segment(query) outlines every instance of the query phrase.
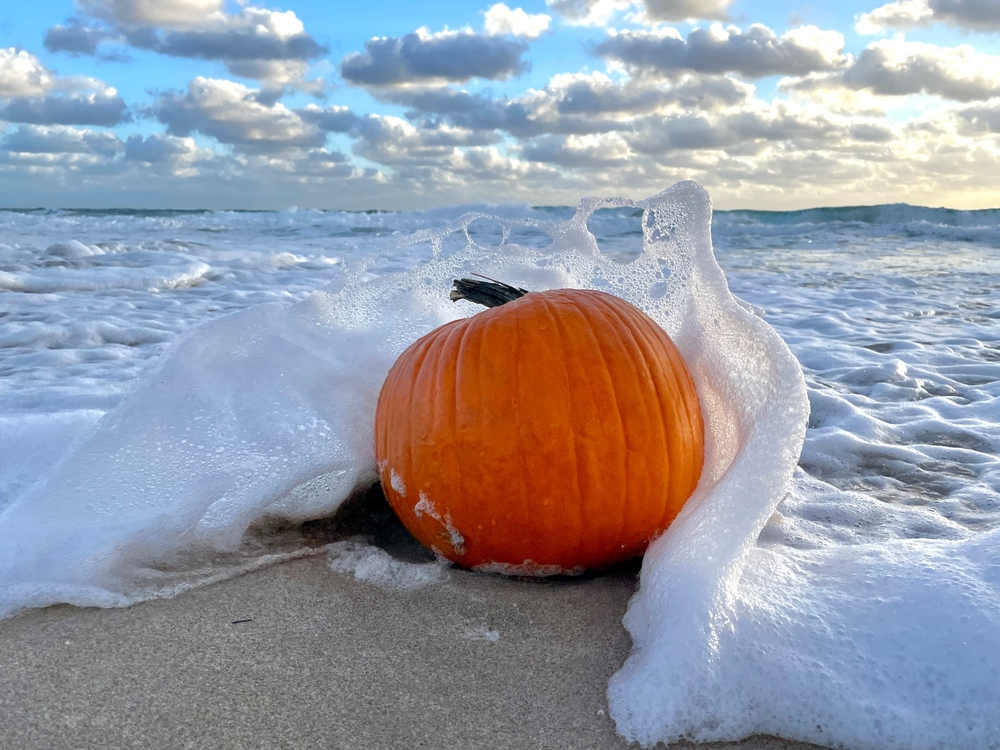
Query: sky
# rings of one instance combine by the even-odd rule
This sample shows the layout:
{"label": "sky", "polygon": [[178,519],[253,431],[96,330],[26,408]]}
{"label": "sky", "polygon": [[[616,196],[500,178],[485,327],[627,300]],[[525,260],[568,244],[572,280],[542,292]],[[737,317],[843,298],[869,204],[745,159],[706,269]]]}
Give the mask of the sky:
{"label": "sky", "polygon": [[19,208],[408,209],[475,203],[575,204],[584,195],[646,197],[687,178],[706,186],[717,208],[786,210],[806,207],[893,203],[969,208],[1000,207],[1000,0],[842,0],[836,3],[723,0],[529,0],[511,4],[457,0],[424,3],[224,0],[34,0],[0,3],[0,207]]}

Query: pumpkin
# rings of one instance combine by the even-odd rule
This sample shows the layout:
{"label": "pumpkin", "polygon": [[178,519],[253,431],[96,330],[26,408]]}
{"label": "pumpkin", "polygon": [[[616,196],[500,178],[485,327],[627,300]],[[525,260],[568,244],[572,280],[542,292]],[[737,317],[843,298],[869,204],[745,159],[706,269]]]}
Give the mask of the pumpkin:
{"label": "pumpkin", "polygon": [[670,524],[698,483],[703,463],[704,425],[695,385],[676,346],[655,321],[624,300],[600,291],[565,289],[528,293],[505,284],[458,280],[451,299],[469,299],[493,306],[470,317],[445,324],[413,343],[392,366],[380,393],[376,409],[375,446],[380,477],[387,499],[407,529],[432,551],[466,567],[522,575],[573,573],[607,566],[642,554],[650,541]]}

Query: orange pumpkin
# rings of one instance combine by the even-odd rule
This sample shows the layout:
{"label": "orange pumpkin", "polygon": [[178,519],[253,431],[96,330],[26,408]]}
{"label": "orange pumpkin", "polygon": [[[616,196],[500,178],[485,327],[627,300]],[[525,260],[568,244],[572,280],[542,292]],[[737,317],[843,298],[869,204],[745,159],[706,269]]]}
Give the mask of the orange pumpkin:
{"label": "orange pumpkin", "polygon": [[[378,399],[375,428],[376,456],[384,492],[402,522],[418,540],[439,554],[467,567],[518,574],[543,575],[603,567],[642,554],[651,539],[668,526],[699,482],[703,461],[704,426],[695,385],[675,344],[653,320],[626,301],[599,291],[567,289],[529,293],[511,287],[464,280],[455,282],[517,298],[468,318],[445,324],[410,345],[391,368]],[[451,297],[484,301],[461,291]]]}

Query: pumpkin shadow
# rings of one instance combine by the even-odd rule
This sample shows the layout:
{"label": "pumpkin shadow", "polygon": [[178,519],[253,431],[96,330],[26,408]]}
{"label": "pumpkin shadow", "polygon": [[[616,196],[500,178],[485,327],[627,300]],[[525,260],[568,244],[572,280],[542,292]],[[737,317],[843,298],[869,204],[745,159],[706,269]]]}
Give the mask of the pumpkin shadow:
{"label": "pumpkin shadow", "polygon": [[[297,528],[308,546],[319,546],[347,539],[364,538],[368,543],[381,549],[395,559],[409,563],[425,563],[435,561],[435,555],[422,545],[404,526],[390,506],[381,488],[377,482],[366,489],[358,491],[342,503],[336,512],[328,517],[305,522]],[[576,576],[560,575],[543,577],[523,576],[509,576],[498,573],[475,573],[479,575],[515,580],[536,585],[572,585],[607,576],[621,578],[633,588],[637,586],[642,560],[641,556],[603,569],[588,571]],[[470,570],[455,564],[456,569]]]}
{"label": "pumpkin shadow", "polygon": [[364,538],[368,543],[380,548],[397,560],[410,563],[427,563],[436,559],[433,553],[422,546],[401,523],[389,504],[379,484],[375,483],[367,489],[358,491],[343,502],[334,514],[328,517],[305,522],[298,528],[308,544],[318,546],[351,538]]}

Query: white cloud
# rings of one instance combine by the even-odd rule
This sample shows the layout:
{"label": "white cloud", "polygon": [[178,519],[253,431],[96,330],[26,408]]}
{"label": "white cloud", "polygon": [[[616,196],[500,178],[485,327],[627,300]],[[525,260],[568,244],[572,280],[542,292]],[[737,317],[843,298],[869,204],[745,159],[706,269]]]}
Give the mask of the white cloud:
{"label": "white cloud", "polygon": [[135,134],[129,137],[125,144],[125,160],[151,164],[167,162],[189,164],[200,159],[214,158],[214,154],[210,150],[199,147],[193,138],[187,137],[178,137],[167,134],[155,134],[145,137]]}
{"label": "white cloud", "polygon": [[740,110],[711,114],[693,112],[651,116],[638,120],[634,126],[634,131],[626,136],[632,148],[639,152],[656,155],[676,150],[715,150],[727,152],[732,156],[758,153],[768,144],[779,142],[794,143],[796,148],[815,150],[832,146],[842,134],[843,119],[839,123],[824,112],[802,107],[794,107],[781,102],[768,106],[756,100]]}
{"label": "white cloud", "polygon": [[499,140],[495,134],[459,127],[443,126],[431,129],[419,128],[397,117],[372,115],[359,120],[356,129],[359,138],[354,147],[355,153],[378,163],[393,166],[408,164],[441,165],[463,159],[460,147],[489,145]]}
{"label": "white cloud", "polygon": [[986,132],[1000,134],[1000,99],[995,99],[986,103],[974,105],[960,109],[956,112],[956,116],[963,125],[963,129],[970,133],[976,134]]}
{"label": "white cloud", "polygon": [[125,147],[115,134],[85,130],[62,126],[19,125],[16,129],[6,134],[0,141],[0,148],[9,152],[41,154],[54,153],[77,153],[113,156]]}
{"label": "white cloud", "polygon": [[548,182],[561,177],[557,171],[542,165],[502,155],[496,147],[478,147],[466,150],[454,167],[455,173],[466,175],[478,181],[495,181],[506,183],[508,190],[515,192],[523,181],[534,181],[536,186],[538,181]]}
{"label": "white cloud", "polygon": [[602,26],[607,23],[614,14],[627,9],[633,6],[633,0],[545,0],[548,6],[562,17],[565,22],[571,25],[590,26]]}
{"label": "white cloud", "polygon": [[114,126],[129,118],[126,104],[115,89],[97,79],[83,76],[59,77],[45,67],[36,57],[24,50],[0,49],[0,122],[25,123],[41,125],[67,125],[74,124]]}
{"label": "white cloud", "polygon": [[[550,134],[583,135],[628,130],[637,115],[654,113],[698,110],[707,111],[741,106],[753,98],[754,86],[728,77],[684,74],[674,81],[661,81],[648,78],[615,80],[602,73],[556,75],[543,90],[530,90],[516,99],[495,98],[486,93],[473,94],[448,88],[429,89],[399,89],[380,92],[384,100],[410,108],[406,115],[413,121],[446,122],[457,127],[482,131],[500,130],[520,139]],[[342,132],[346,124],[341,116],[337,120]]]}
{"label": "white cloud", "polygon": [[552,18],[544,14],[527,14],[522,8],[512,9],[502,3],[497,3],[486,12],[484,28],[487,35],[502,35],[509,34],[513,36],[533,39],[538,37],[548,29]]}
{"label": "white cloud", "polygon": [[102,19],[117,26],[132,27],[151,26],[174,29],[187,29],[200,27],[207,23],[221,20],[224,14],[224,0],[76,0],[76,7],[85,14]]}
{"label": "white cloud", "polygon": [[0,49],[0,97],[14,97],[37,96],[43,94],[55,85],[55,75],[50,71],[33,55],[25,51],[12,48]]}
{"label": "white cloud", "polygon": [[634,156],[624,138],[619,134],[588,135],[546,136],[528,143],[521,150],[521,156],[530,161],[556,164],[567,168],[580,169],[622,167],[627,166]]}
{"label": "white cloud", "polygon": [[727,8],[735,0],[645,0],[645,15],[653,21],[666,22],[677,22],[692,19],[721,20],[728,20]]}
{"label": "white cloud", "polygon": [[730,20],[726,10],[735,0],[546,0],[548,6],[562,17],[565,22],[572,25],[595,26],[603,26],[617,13],[636,6],[638,10],[633,19],[650,26],[663,22],[679,22],[689,20]]}
{"label": "white cloud", "polygon": [[812,76],[797,80],[784,80],[779,84],[783,89],[797,91],[821,91],[832,88],[865,89],[879,96],[903,96],[915,94],[928,94],[958,101],[984,100],[1000,95],[1000,57],[979,53],[968,44],[953,48],[943,48],[935,45],[897,40],[882,40],[869,44],[849,67],[836,73]]}
{"label": "white cloud", "polygon": [[677,81],[665,82],[642,78],[615,80],[602,73],[586,74],[566,74],[555,76],[533,102],[533,110],[539,114],[568,116],[579,115],[595,118],[614,117],[611,121],[604,120],[609,129],[621,129],[633,116],[660,112],[687,110],[707,111],[746,104],[753,96],[754,86],[723,76],[683,75]]}
{"label": "white cloud", "polygon": [[0,104],[0,120],[14,123],[94,125],[112,127],[130,119],[125,102],[115,89],[106,86],[100,82],[94,82],[98,85],[83,85],[66,93],[37,97],[25,97],[12,99],[5,104]]}
{"label": "white cloud", "polygon": [[158,53],[165,56],[222,61],[233,74],[259,80],[272,90],[290,87],[318,93],[323,89],[323,81],[305,81],[310,61],[325,55],[329,50],[307,33],[300,19],[291,11],[282,12],[251,6],[230,14],[224,13],[221,1],[208,0],[84,0],[77,5],[80,11],[102,19],[113,25],[112,30],[70,19],[65,24],[50,27],[44,41],[48,49],[77,55],[110,56],[100,52],[102,47],[125,45]]}
{"label": "white cloud", "polygon": [[525,73],[530,67],[521,57],[527,49],[527,44],[500,37],[475,34],[468,30],[432,32],[422,28],[401,38],[379,37],[365,42],[365,52],[347,54],[341,64],[341,75],[351,83],[366,86],[397,86],[418,83],[422,85],[449,82],[463,82],[473,78],[500,80]]}
{"label": "white cloud", "polygon": [[148,29],[127,32],[124,37],[130,45],[168,56],[223,61],[234,74],[257,78],[273,85],[292,83],[302,79],[308,69],[308,60],[315,59],[329,51],[304,31],[304,26],[293,12],[276,12],[260,8],[248,7],[235,14],[222,16],[211,20],[200,27],[186,30],[169,30],[161,33]]}
{"label": "white cloud", "polygon": [[204,170],[218,169],[225,161],[209,149],[198,146],[193,138],[172,136],[168,134],[155,134],[145,137],[135,134],[128,138],[125,144],[124,159],[125,163],[147,172],[159,174],[168,174],[181,179],[187,179],[201,176]]}
{"label": "white cloud", "polygon": [[779,37],[774,31],[760,24],[753,24],[745,32],[734,26],[724,27],[720,24],[713,24],[707,29],[693,29],[685,40],[676,29],[668,27],[644,31],[610,31],[607,39],[595,48],[596,54],[621,64],[634,71],[649,74],[673,75],[686,70],[708,73],[736,72],[751,78],[780,74],[789,75],[804,75],[810,72],[831,70],[847,65],[848,57],[843,53],[844,39],[838,32],[821,30],[812,26],[796,28]]}
{"label": "white cloud", "polygon": [[972,30],[986,32],[1000,30],[1000,4],[995,0],[896,0],[861,16],[856,25],[856,30],[862,34],[875,34],[891,29],[904,31],[919,27],[926,27],[939,22]]}
{"label": "white cloud", "polygon": [[877,8],[869,13],[862,14],[855,27],[858,33],[867,35],[879,33],[889,28],[908,30],[916,27],[930,25],[933,13],[927,4],[926,0],[899,0]]}
{"label": "white cloud", "polygon": [[231,144],[240,148],[263,152],[322,146],[326,139],[326,133],[280,103],[262,104],[257,98],[258,92],[233,81],[196,77],[190,84],[186,94],[168,94],[161,96],[152,109],[155,116],[166,125],[172,135],[187,136],[196,131],[215,138],[222,143]]}
{"label": "white cloud", "polygon": [[226,66],[233,74],[241,77],[259,80],[273,86],[278,85],[284,85],[301,87],[305,84],[305,88],[310,88],[304,80],[309,68],[309,63],[304,60],[284,60],[251,59],[247,60],[226,60]]}
{"label": "white cloud", "polygon": [[295,112],[304,120],[328,132],[347,133],[355,129],[362,120],[347,107],[336,105],[322,109],[313,103]]}
{"label": "white cloud", "polygon": [[[75,18],[70,18],[63,24],[59,24],[48,29],[44,39],[44,46],[51,52],[64,52],[74,56],[86,55],[107,57],[98,50],[102,45],[120,43],[124,41],[118,33],[99,26],[93,26],[86,24]],[[121,55],[116,58],[111,58],[121,60]]]}

